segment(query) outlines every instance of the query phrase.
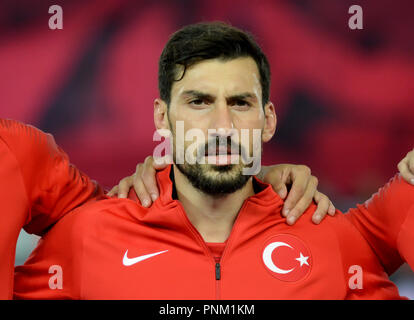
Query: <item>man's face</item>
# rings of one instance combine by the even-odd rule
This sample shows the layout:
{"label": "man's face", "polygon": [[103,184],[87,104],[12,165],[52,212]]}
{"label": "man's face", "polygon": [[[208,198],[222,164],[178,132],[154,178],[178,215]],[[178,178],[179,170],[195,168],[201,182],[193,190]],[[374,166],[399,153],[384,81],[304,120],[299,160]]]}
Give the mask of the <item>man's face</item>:
{"label": "man's face", "polygon": [[[216,195],[231,193],[243,187],[249,179],[250,175],[243,174],[243,168],[250,165],[240,160],[235,163],[231,162],[231,153],[240,155],[243,151],[251,157],[253,153],[253,129],[263,130],[266,123],[265,114],[262,104],[262,94],[258,69],[254,60],[250,56],[226,61],[217,59],[206,60],[196,63],[187,69],[183,78],[173,83],[169,111],[167,115],[170,128],[173,134],[173,147],[174,161],[178,168],[190,181],[194,186],[207,194]],[[197,144],[191,153],[197,160],[193,165],[185,161],[182,165],[177,162],[177,125],[180,121],[184,126],[184,132],[194,129],[200,130],[205,138]],[[184,152],[187,152],[190,145],[194,145],[195,141],[184,141]],[[240,129],[248,129],[248,139],[242,139]],[[219,138],[222,139],[220,143],[229,147],[219,148]],[[261,147],[262,134],[259,134],[259,146]],[[236,147],[231,150],[231,142]],[[217,132],[208,132],[215,128]],[[199,164],[200,160],[204,160],[204,164]],[[197,157],[197,149],[201,157]]]}

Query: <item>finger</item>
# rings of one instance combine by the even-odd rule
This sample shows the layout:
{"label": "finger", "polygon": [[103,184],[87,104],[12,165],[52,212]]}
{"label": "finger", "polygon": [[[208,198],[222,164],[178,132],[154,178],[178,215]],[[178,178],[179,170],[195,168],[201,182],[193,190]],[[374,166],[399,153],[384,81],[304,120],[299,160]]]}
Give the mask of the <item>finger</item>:
{"label": "finger", "polygon": [[[273,189],[282,199],[286,198],[288,192],[287,191],[286,182],[290,173],[290,172],[289,168],[277,166],[272,166],[267,169],[265,174],[263,174],[262,180],[266,183],[267,183],[271,184]],[[264,166],[262,168],[264,171]]]}
{"label": "finger", "polygon": [[136,180],[134,183],[134,189],[139,199],[139,200],[144,207],[149,207],[151,204],[152,203],[150,195],[147,191],[142,180]]}
{"label": "finger", "polygon": [[315,184],[315,182],[312,178],[313,181],[309,183],[309,186],[306,191],[304,195],[299,201],[296,205],[289,213],[287,216],[287,223],[291,225],[295,223],[298,218],[304,213],[309,206],[313,199],[313,194],[314,196],[316,187],[311,186],[311,184]]}
{"label": "finger", "polygon": [[154,162],[152,157],[147,157],[144,163],[142,172],[140,178],[141,178],[148,193],[150,194],[152,201],[154,201],[158,198],[159,194],[158,185],[157,186],[156,175],[156,170],[153,166]]}
{"label": "finger", "polygon": [[334,216],[336,213],[336,209],[332,202],[330,200],[330,205],[328,210],[328,214],[331,216]]}
{"label": "finger", "polygon": [[411,170],[409,166],[409,162],[407,157],[406,157],[398,164],[398,168],[400,173],[403,178],[403,179],[412,184],[414,184],[414,174],[410,172],[412,171]]}
{"label": "finger", "polygon": [[264,181],[270,183],[272,186],[275,192],[283,199],[285,199],[288,193],[286,182],[289,178],[290,173],[290,169],[288,168],[284,168],[281,172],[277,167],[275,168],[271,168],[264,178]]}
{"label": "finger", "polygon": [[303,184],[306,183],[303,181],[299,182],[297,180],[295,186],[291,185],[293,186],[289,192],[284,204],[282,213],[285,217],[289,214],[290,210],[292,210],[302,197],[304,194],[307,185]]}
{"label": "finger", "polygon": [[121,180],[118,185],[118,198],[126,198],[133,183],[132,177],[130,176],[131,177],[127,177]]}
{"label": "finger", "polygon": [[117,193],[118,195],[118,186],[114,186],[107,194],[107,196],[111,197],[116,195]]}
{"label": "finger", "polygon": [[133,181],[133,187],[138,198],[140,202],[144,207],[148,207],[150,206],[152,202],[151,197],[144,184],[142,178],[142,173],[144,169],[144,165],[142,164],[138,164],[136,168],[136,171],[132,177]]}
{"label": "finger", "polygon": [[[309,171],[298,171],[294,176],[292,180],[293,181],[291,189],[285,201],[284,207],[282,212],[286,217],[289,213],[289,211],[296,207],[299,202],[305,196],[304,202],[308,205],[310,204],[316,191],[318,181],[317,181],[316,177],[311,176]],[[304,213],[302,211],[300,214]]]}
{"label": "finger", "polygon": [[315,195],[315,201],[317,204],[317,208],[314,213],[312,217],[312,221],[316,224],[319,224],[326,215],[328,212],[331,203],[328,197],[325,195],[319,192],[318,191]]}

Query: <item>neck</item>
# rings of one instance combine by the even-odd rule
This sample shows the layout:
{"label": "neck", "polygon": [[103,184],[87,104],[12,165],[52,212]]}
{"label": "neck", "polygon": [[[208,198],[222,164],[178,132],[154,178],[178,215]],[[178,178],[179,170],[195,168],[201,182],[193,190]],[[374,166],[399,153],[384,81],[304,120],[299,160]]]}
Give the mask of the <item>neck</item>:
{"label": "neck", "polygon": [[224,242],[229,236],[234,223],[245,199],[255,194],[254,193],[252,178],[250,178],[244,187],[233,193],[224,195],[219,197],[206,194],[194,187],[186,177],[173,165],[175,184],[177,195],[185,210],[185,212],[190,221],[202,236],[205,242]]}

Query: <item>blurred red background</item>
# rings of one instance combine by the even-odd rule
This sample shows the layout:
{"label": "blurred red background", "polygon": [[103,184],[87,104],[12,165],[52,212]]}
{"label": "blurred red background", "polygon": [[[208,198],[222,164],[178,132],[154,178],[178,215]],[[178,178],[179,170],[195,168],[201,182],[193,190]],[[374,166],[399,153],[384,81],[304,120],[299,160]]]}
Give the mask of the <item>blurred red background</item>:
{"label": "blurred red background", "polygon": [[[414,3],[410,1],[333,1],[329,0],[261,1],[226,1],[222,0],[196,1],[109,1],[87,0],[55,1],[1,0],[0,8],[0,117],[14,119],[32,124],[52,134],[78,167],[106,187],[111,187],[135,169],[135,165],[153,152],[153,101],[157,96],[157,65],[159,56],[170,34],[183,25],[202,21],[221,20],[253,33],[269,58],[272,74],[271,99],[276,106],[278,125],[276,136],[265,147],[264,164],[285,162],[307,164],[320,181],[320,188],[332,198],[337,206],[343,210],[367,198],[397,172],[396,165],[414,145]],[[348,26],[348,7],[358,3],[363,9],[363,30],[351,30]],[[48,7],[56,3],[63,8],[63,30],[50,30]]]}

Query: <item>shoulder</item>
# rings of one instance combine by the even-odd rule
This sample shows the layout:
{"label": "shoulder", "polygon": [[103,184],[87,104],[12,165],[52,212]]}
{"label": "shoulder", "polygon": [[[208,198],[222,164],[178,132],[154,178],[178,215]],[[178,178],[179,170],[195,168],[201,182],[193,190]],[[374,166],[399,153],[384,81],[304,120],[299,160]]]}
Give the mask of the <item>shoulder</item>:
{"label": "shoulder", "polygon": [[140,224],[140,217],[142,217],[148,209],[144,208],[134,201],[127,199],[112,198],[107,196],[102,196],[99,199],[87,202],[66,215],[56,223],[46,235],[45,238],[59,234],[59,236],[64,233],[73,240],[93,236],[99,236],[104,229],[117,229],[119,225],[131,223]]}
{"label": "shoulder", "polygon": [[334,217],[328,217],[326,222],[326,226],[332,230],[335,236],[340,247],[342,252],[346,253],[351,251],[353,255],[357,256],[359,252],[368,253],[372,253],[367,242],[360,233],[355,227],[347,218],[345,214],[338,210]]}
{"label": "shoulder", "polygon": [[338,256],[348,260],[347,253],[352,253],[351,257],[355,258],[365,255],[370,255],[371,253],[369,246],[365,240],[355,227],[348,221],[343,213],[338,210],[334,216],[327,215],[321,222],[320,224],[314,224],[312,221],[312,216],[317,207],[313,202],[302,216],[298,220],[293,227],[294,231],[304,235],[309,239],[311,239],[316,246],[321,249],[332,254],[338,254]]}
{"label": "shoulder", "polygon": [[312,204],[301,219],[296,223],[299,224],[302,219],[301,226],[307,230],[303,233],[311,234],[318,239],[321,247],[327,250],[336,250],[336,252],[341,258],[344,265],[350,262],[368,263],[370,261],[376,262],[377,260],[368,243],[354,225],[347,219],[345,214],[338,210],[334,217],[327,215],[321,223],[317,225],[311,221],[312,215],[316,208],[316,205]]}

